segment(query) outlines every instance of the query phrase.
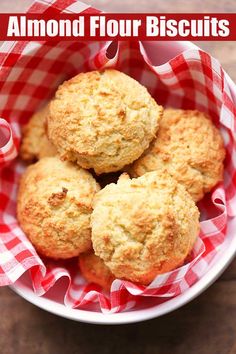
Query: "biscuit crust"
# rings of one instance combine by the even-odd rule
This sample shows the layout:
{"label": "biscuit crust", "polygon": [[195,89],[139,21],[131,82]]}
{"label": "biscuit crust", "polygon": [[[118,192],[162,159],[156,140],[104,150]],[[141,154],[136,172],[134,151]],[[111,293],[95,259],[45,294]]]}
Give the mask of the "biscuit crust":
{"label": "biscuit crust", "polygon": [[44,256],[56,259],[64,259],[78,256],[81,252],[85,252],[91,248],[91,237],[90,218],[92,210],[92,201],[96,193],[100,188],[90,173],[68,162],[63,162],[57,157],[48,157],[43,159],[27,168],[21,179],[18,193],[17,210],[17,217],[22,229],[40,254]]}
{"label": "biscuit crust", "polygon": [[147,285],[154,279],[156,275],[170,271],[183,264],[185,259],[192,249],[199,232],[199,212],[194,202],[183,186],[165,172],[155,171],[147,173],[141,177],[130,180],[127,174],[122,176],[117,183],[108,185],[95,196],[94,203],[94,210],[91,217],[92,231],[92,241],[95,254],[103,259],[105,263],[116,277]]}
{"label": "biscuit crust", "polygon": [[24,161],[31,162],[38,160],[44,157],[48,157],[55,156],[57,152],[55,148],[52,143],[48,140],[45,129],[46,119],[48,112],[48,106],[47,106],[37,112],[32,116],[27,125],[23,127],[22,134],[22,141],[20,149],[20,156]]}
{"label": "biscuit crust", "polygon": [[141,157],[130,166],[128,168],[129,173],[134,177],[140,176],[147,172],[162,169],[166,170],[180,183],[186,188],[196,202],[203,198],[204,194],[208,193],[219,182],[223,180],[223,163],[225,156],[225,151],[223,141],[219,131],[214,125],[207,115],[198,111],[170,109],[166,109],[162,118],[156,139],[151,144]]}
{"label": "biscuit crust", "polygon": [[99,285],[106,290],[109,291],[112,283],[115,278],[114,276],[109,269],[105,264],[102,259],[95,255],[94,252],[90,251],[91,252],[81,254],[79,257],[79,266],[82,274],[87,281],[90,282],[94,283]]}
{"label": "biscuit crust", "polygon": [[121,168],[137,159],[148,147],[156,134],[163,109],[155,101],[150,95],[146,88],[130,77],[125,74],[113,69],[108,69],[102,72],[96,71],[81,73],[60,86],[50,104],[50,113],[47,118],[48,124],[48,137],[56,147],[62,160],[76,161],[82,167],[86,169],[93,168],[97,174],[119,171]]}

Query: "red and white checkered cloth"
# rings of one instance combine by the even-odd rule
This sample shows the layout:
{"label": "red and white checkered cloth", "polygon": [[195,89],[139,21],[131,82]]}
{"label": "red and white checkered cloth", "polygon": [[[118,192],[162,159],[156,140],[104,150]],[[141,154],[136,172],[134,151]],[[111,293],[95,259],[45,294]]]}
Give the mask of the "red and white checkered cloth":
{"label": "red and white checkered cloth", "polygon": [[[236,217],[236,144],[234,137],[236,126],[236,112],[231,93],[223,70],[220,64],[208,54],[199,50],[187,51],[161,66],[155,66],[144,43],[136,42],[123,42],[118,45],[117,52],[112,59],[107,59],[106,52],[109,43],[84,43],[63,41],[58,43],[32,42],[6,42],[0,50],[0,117],[5,119],[0,121],[0,286],[12,284],[26,271],[30,272],[34,290],[39,295],[45,294],[62,276],[68,285],[64,299],[66,306],[75,307],[87,306],[97,302],[104,313],[112,313],[126,310],[133,307],[142,300],[144,296],[160,297],[164,301],[183,292],[202,277],[226,236],[227,218]],[[209,113],[217,126],[221,128],[227,152],[224,184],[217,187],[210,196],[206,197],[199,205],[202,217],[200,236],[190,257],[185,265],[171,272],[159,276],[147,287],[139,286],[127,281],[115,280],[112,285],[110,294],[104,294],[98,286],[86,283],[80,275],[76,260],[58,263],[41,259],[20,228],[16,219],[16,200],[18,180],[25,167],[16,158],[20,137],[20,127],[26,123],[33,112],[51,98],[60,82],[82,71],[105,67],[112,66],[132,76],[146,86],[158,103],[188,109],[197,109]],[[34,3],[29,12],[71,12],[92,11],[88,6],[74,0],[42,0]]]}

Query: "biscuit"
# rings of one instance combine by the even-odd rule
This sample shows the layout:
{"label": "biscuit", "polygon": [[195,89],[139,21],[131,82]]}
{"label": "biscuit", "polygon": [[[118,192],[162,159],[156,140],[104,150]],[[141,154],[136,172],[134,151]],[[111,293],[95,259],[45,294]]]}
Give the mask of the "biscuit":
{"label": "biscuit", "polygon": [[81,272],[85,279],[89,282],[91,282],[99,285],[103,288],[108,291],[110,288],[112,283],[115,278],[109,269],[104,263],[102,259],[95,255],[94,252],[90,251],[89,253],[84,253],[79,256],[79,264]]}
{"label": "biscuit", "polygon": [[225,156],[225,151],[223,141],[219,131],[214,125],[207,115],[198,111],[170,109],[165,109],[156,138],[142,156],[130,166],[128,168],[129,173],[134,177],[140,176],[147,172],[160,169],[166,170],[180,183],[184,186],[196,202],[203,198],[204,194],[210,191],[219,182],[223,180],[223,163]]}
{"label": "biscuit", "polygon": [[155,171],[131,180],[127,174],[121,176],[117,184],[109,184],[94,197],[94,208],[91,219],[92,231],[92,243],[96,255],[102,258],[116,278],[120,278],[147,285],[159,274],[170,271],[181,265],[192,249],[199,232],[199,212],[194,202],[183,186],[165,172]]}
{"label": "biscuit", "polygon": [[85,73],[81,73],[70,80],[63,83],[58,89],[50,105],[50,112],[47,119],[48,123],[48,137],[56,147],[62,159],[76,162],[85,169],[93,168],[97,174],[119,171],[121,168],[137,159],[149,145],[155,136],[158,128],[158,124],[163,110],[150,95],[146,88],[130,77],[116,70],[108,69],[102,72],[94,71]]}
{"label": "biscuit", "polygon": [[48,113],[48,106],[47,106],[37,112],[32,116],[27,125],[23,127],[22,134],[22,141],[20,149],[20,157],[24,160],[28,162],[32,162],[41,158],[45,157],[56,156],[56,149],[48,139],[46,135],[45,128],[45,124],[46,116]]}
{"label": "biscuit", "polygon": [[37,250],[41,255],[55,259],[64,259],[78,256],[81,252],[85,252],[91,248],[91,235],[90,218],[92,210],[92,201],[95,194],[100,188],[90,173],[68,162],[63,162],[57,157],[48,157],[40,160],[26,169],[21,179],[18,193],[17,210],[17,217],[21,227]]}

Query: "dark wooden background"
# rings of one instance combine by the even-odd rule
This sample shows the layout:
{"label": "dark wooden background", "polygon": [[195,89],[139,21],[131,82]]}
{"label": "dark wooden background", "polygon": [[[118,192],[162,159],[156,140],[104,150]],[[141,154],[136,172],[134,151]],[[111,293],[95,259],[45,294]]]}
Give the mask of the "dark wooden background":
{"label": "dark wooden background", "polygon": [[[78,323],[60,318],[45,312],[26,302],[7,288],[0,289],[0,354],[64,354],[68,353],[89,354],[125,353],[134,354],[232,354],[236,353],[236,259],[215,284],[188,305],[166,316],[145,322],[136,324],[117,326],[101,326]],[[236,0],[87,0],[83,1],[106,11],[128,12],[236,12]],[[219,59],[230,76],[236,81],[236,42],[201,42],[200,46]],[[0,12],[22,11],[30,4],[31,0],[0,0]]]}

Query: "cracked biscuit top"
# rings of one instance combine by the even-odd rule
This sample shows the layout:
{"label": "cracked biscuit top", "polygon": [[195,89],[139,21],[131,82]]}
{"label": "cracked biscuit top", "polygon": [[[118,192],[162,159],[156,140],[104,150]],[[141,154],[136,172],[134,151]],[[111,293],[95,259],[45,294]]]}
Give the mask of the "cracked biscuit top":
{"label": "cracked biscuit top", "polygon": [[150,146],[138,160],[128,167],[129,173],[134,177],[140,176],[147,172],[162,169],[166,170],[184,186],[196,202],[203,198],[204,194],[208,192],[219,182],[223,180],[223,163],[225,155],[223,140],[218,129],[214,125],[207,115],[198,111],[170,109],[165,109],[157,136]]}
{"label": "cracked biscuit top", "polygon": [[55,97],[50,104],[50,112],[47,119],[48,125],[48,137],[56,147],[62,159],[76,162],[85,169],[93,168],[97,174],[105,173],[119,170],[126,165],[131,163],[139,157],[149,145],[155,136],[158,128],[158,124],[163,110],[150,95],[145,87],[129,76],[116,70],[108,69],[102,72],[94,71],[80,74],[62,84],[56,92]]}
{"label": "cracked biscuit top", "polygon": [[28,167],[22,176],[18,193],[17,210],[17,217],[22,229],[40,254],[44,256],[56,259],[64,259],[78,256],[81,252],[85,252],[91,248],[91,237],[90,218],[92,210],[92,201],[96,193],[100,188],[90,173],[77,166],[67,162],[63,162],[57,157],[42,158],[39,162]]}
{"label": "cracked biscuit top", "polygon": [[109,184],[94,197],[94,210],[91,217],[92,231],[92,241],[95,254],[103,259],[105,263],[116,277],[136,282],[144,285],[148,284],[159,274],[170,271],[182,264],[192,249],[199,232],[199,212],[194,202],[183,186],[165,172],[155,171],[131,180],[126,174],[121,176],[117,184]]}

